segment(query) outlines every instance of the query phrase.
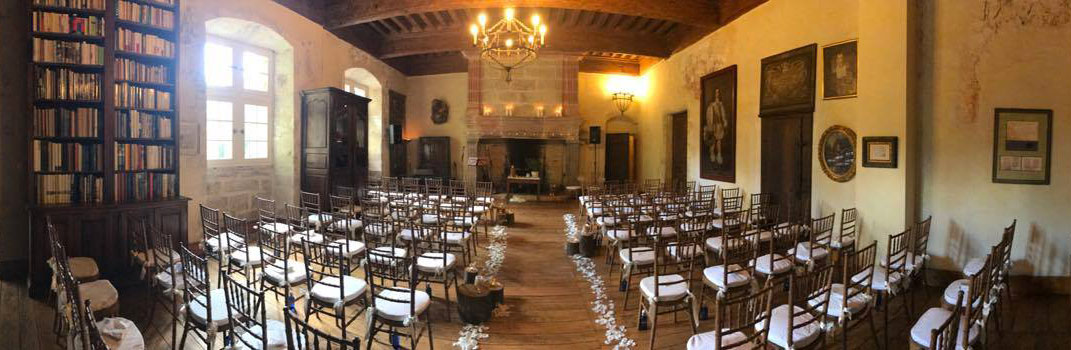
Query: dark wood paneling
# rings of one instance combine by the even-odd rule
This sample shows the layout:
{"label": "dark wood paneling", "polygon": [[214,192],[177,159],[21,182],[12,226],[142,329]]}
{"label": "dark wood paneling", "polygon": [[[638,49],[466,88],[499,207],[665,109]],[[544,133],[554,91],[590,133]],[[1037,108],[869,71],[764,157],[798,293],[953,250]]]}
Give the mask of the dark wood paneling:
{"label": "dark wood paneling", "polygon": [[761,180],[762,192],[775,194],[780,198],[787,198],[791,200],[802,201],[810,199],[811,185],[811,172],[813,115],[809,114],[762,118],[761,125]]}
{"label": "dark wood paneling", "polygon": [[674,181],[686,181],[688,177],[687,174],[687,158],[688,154],[687,149],[688,131],[687,127],[688,121],[687,111],[672,114],[672,138],[671,136],[672,152],[671,179]]}
{"label": "dark wood paneling", "polygon": [[604,176],[606,181],[632,181],[634,149],[634,140],[633,135],[625,133],[613,133],[609,134],[605,134]]}

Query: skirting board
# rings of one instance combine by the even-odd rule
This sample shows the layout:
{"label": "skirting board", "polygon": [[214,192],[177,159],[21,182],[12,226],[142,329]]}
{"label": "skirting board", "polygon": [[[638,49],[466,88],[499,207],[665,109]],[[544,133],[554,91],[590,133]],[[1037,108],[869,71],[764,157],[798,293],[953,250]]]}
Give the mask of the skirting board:
{"label": "skirting board", "polygon": [[[1071,295],[1071,276],[1035,276],[1011,275],[1011,289],[1014,295],[1018,296],[1029,295]],[[926,271],[927,273],[927,285],[932,286],[946,286],[953,281],[959,279],[964,278],[961,272],[944,270],[930,269]]]}
{"label": "skirting board", "polygon": [[28,260],[22,259],[18,260],[0,261],[0,280],[10,281],[23,280],[27,277],[28,267]]}

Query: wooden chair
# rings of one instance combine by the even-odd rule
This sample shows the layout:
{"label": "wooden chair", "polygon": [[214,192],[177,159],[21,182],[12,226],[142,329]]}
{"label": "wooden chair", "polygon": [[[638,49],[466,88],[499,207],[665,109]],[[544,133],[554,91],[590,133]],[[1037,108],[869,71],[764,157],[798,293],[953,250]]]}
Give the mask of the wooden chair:
{"label": "wooden chair", "polygon": [[261,248],[255,244],[257,235],[250,232],[251,226],[246,220],[237,218],[225,213],[224,220],[226,231],[225,237],[229,240],[229,245],[232,249],[225,264],[220,264],[220,281],[222,281],[222,277],[226,275],[237,274],[242,276],[244,281],[249,285],[257,282],[257,276],[256,272],[263,263],[262,259]]}
{"label": "wooden chair", "polygon": [[402,224],[407,226],[403,231],[407,230],[411,231],[413,255],[416,269],[415,275],[418,283],[422,281],[426,284],[425,292],[432,297],[431,283],[442,284],[447,308],[447,320],[450,320],[450,291],[452,286],[457,286],[458,274],[456,267],[458,262],[457,256],[449,251],[448,243],[440,232],[444,229],[442,225],[427,225],[413,221]]}
{"label": "wooden chair", "polygon": [[832,237],[832,233],[834,222],[834,213],[827,216],[811,220],[809,228],[809,240],[805,242],[801,242],[793,249],[789,253],[794,256],[797,263],[811,269],[821,263],[826,262],[830,252],[830,244]]}
{"label": "wooden chair", "polygon": [[231,276],[224,276],[223,283],[226,313],[232,327],[231,348],[240,349],[280,349],[286,345],[286,328],[282,321],[268,319],[266,309],[266,303],[263,290],[256,290],[249,287],[243,282],[234,280]]}
{"label": "wooden chair", "polygon": [[625,292],[624,308],[627,309],[632,285],[631,283],[633,276],[640,275],[646,276],[653,272],[656,256],[655,244],[656,240],[656,236],[648,236],[645,229],[646,225],[638,221],[629,221],[627,232],[629,236],[618,244],[620,248],[617,253],[617,258],[622,265],[619,290]]}
{"label": "wooden chair", "polygon": [[928,245],[932,216],[916,223],[913,229],[913,244],[911,248],[911,253],[907,268],[908,275],[910,279],[910,283],[913,285],[920,283],[925,286],[928,279],[926,273],[926,264],[929,259],[928,250]]}
{"label": "wooden chair", "polygon": [[178,344],[178,349],[185,349],[185,343],[190,331],[205,344],[205,348],[210,348],[214,346],[217,334],[221,332],[226,336],[232,327],[227,315],[225,293],[222,288],[212,289],[209,276],[209,266],[207,258],[198,256],[184,246],[180,246],[179,250],[183,263],[184,289],[183,293],[184,317],[182,337]]}
{"label": "wooden chair", "polygon": [[830,244],[831,248],[839,250],[840,249],[851,246],[855,243],[857,230],[856,226],[857,216],[857,211],[854,207],[847,209],[842,209],[841,213],[840,228],[838,232],[833,237]]}
{"label": "wooden chair", "polygon": [[695,268],[701,268],[705,266],[705,250],[702,242],[704,241],[710,226],[710,217],[682,218],[681,223],[678,227],[678,234],[675,241],[669,241],[665,243],[665,256],[667,260],[663,267],[673,267],[678,271],[687,271],[687,280],[692,281]]}
{"label": "wooden chair", "polygon": [[651,320],[650,349],[654,349],[659,314],[673,313],[675,321],[678,312],[685,312],[688,316],[693,335],[697,332],[697,325],[699,321],[694,313],[695,301],[690,291],[690,279],[692,267],[689,263],[688,278],[682,276],[680,270],[672,274],[662,272],[660,261],[664,259],[659,257],[659,252],[664,251],[669,247],[666,241],[655,235],[655,254],[653,274],[640,280],[640,310],[638,314],[639,328],[643,330],[643,319],[646,314]]}
{"label": "wooden chair", "polygon": [[[309,297],[305,304],[305,322],[311,316],[327,315],[335,320],[335,325],[341,329],[342,337],[347,338],[347,326],[357,319],[368,307],[367,289],[368,285],[366,281],[349,275],[354,269],[350,267],[351,260],[331,251],[338,251],[341,247],[336,244],[326,244],[304,241],[302,253],[306,270],[306,285]],[[347,316],[347,307],[356,305],[358,309],[351,317]]]}
{"label": "wooden chair", "polygon": [[157,303],[163,306],[172,319],[171,326],[171,344],[176,344],[177,333],[176,329],[179,319],[178,298],[185,289],[186,280],[182,271],[181,255],[174,250],[174,241],[172,235],[163,231],[159,231],[142,221],[143,230],[148,233],[150,251],[159,252],[151,255],[154,261],[154,266],[160,267],[151,280],[150,298],[152,302],[148,319],[153,321]]}
{"label": "wooden chair", "polygon": [[203,232],[202,246],[208,258],[216,260],[221,267],[226,261],[226,256],[233,249],[230,246],[230,240],[225,236],[226,231],[220,210],[206,206],[201,203],[200,208],[201,223]]}
{"label": "wooden chair", "polygon": [[[990,255],[979,273],[970,277],[966,285],[966,299],[957,298],[957,304],[952,306],[952,310],[940,307],[931,308],[922,314],[911,328],[910,333],[913,345],[925,349],[932,349],[933,332],[950,319],[960,324],[959,334],[955,338],[955,349],[966,349],[985,344],[983,329],[988,306],[985,305],[990,288],[991,281],[990,277],[993,267],[993,255]],[[953,312],[956,307],[963,307],[965,311],[962,317],[953,318]]]}
{"label": "wooden chair", "polygon": [[363,223],[354,215],[353,210],[355,205],[352,197],[332,195],[328,198],[331,206],[329,215],[335,220],[321,232],[335,234],[336,236],[351,237],[356,236],[363,227]]}
{"label": "wooden chair", "polygon": [[316,193],[301,191],[299,197],[301,207],[306,209],[308,213],[308,223],[322,232],[323,226],[325,226],[333,221],[333,219],[330,213],[325,211],[322,205],[320,194]]}
{"label": "wooden chair", "polygon": [[878,343],[878,338],[872,315],[873,305],[871,286],[873,285],[873,278],[876,260],[877,242],[876,241],[864,248],[848,252],[843,258],[841,283],[834,283],[831,289],[827,315],[836,319],[835,327],[841,331],[841,342],[843,350],[848,348],[848,333],[865,320],[869,321],[869,325],[876,348]]}
{"label": "wooden chair", "polygon": [[820,349],[824,347],[825,341],[825,328],[832,283],[833,265],[827,265],[823,267],[817,267],[801,276],[791,275],[790,280],[788,303],[773,308],[771,312],[769,342],[781,349]]}
{"label": "wooden chair", "polygon": [[291,231],[290,225],[284,220],[280,220],[276,212],[276,201],[255,195],[254,199],[257,215],[256,223],[253,229],[262,229],[274,235],[289,235]]}
{"label": "wooden chair", "polygon": [[801,226],[797,225],[786,224],[784,225],[778,225],[773,228],[770,240],[759,244],[766,247],[758,253],[764,255],[757,257],[753,264],[756,275],[761,276],[769,283],[773,281],[779,281],[794,272],[795,258],[789,253],[796,245],[801,234]]}
{"label": "wooden chair", "polygon": [[335,221],[326,227],[323,233],[325,240],[338,247],[338,249],[333,249],[328,252],[341,255],[343,258],[351,260],[350,267],[356,269],[366,250],[366,245],[363,241],[363,236],[361,232],[363,229],[363,224],[360,220],[353,218],[352,213],[343,209],[353,206],[352,201],[346,197],[332,196],[330,200],[332,204],[332,212],[331,214]]}
{"label": "wooden chair", "polygon": [[291,227],[291,233],[287,239],[290,254],[295,254],[301,251],[304,240],[316,243],[323,243],[325,238],[321,233],[317,232],[315,228],[310,224],[308,220],[310,216],[306,208],[287,204],[284,206],[286,213],[287,221]]}
{"label": "wooden chair", "polygon": [[[290,258],[292,253],[291,249],[290,238],[282,235],[277,235],[261,230],[261,236],[258,240],[259,244],[262,264],[260,266],[261,270],[260,289],[266,292],[271,290],[277,297],[281,296],[289,302],[294,294],[290,292],[291,286],[303,282],[307,277],[307,272],[303,263]],[[299,219],[306,216],[298,215]],[[298,298],[304,296],[299,293]],[[298,210],[301,208],[291,207]]]}
{"label": "wooden chair", "polygon": [[[721,215],[727,211],[738,211],[742,209],[743,201],[741,190],[738,186],[734,188],[720,188],[719,199],[721,205],[716,209],[716,215]],[[737,197],[742,197],[738,202],[732,202],[732,204],[738,204],[739,206],[732,208],[726,208],[726,198],[734,198]]]}
{"label": "wooden chair", "polygon": [[[431,323],[427,316],[427,311],[430,305],[430,294],[417,290],[417,268],[412,258],[371,250],[365,267],[365,274],[368,280],[373,302],[366,337],[368,344],[366,348],[370,349],[377,333],[386,332],[391,335],[393,343],[399,343],[393,337],[404,337],[410,340],[410,349],[416,349],[424,330],[427,330],[430,348],[434,348]],[[380,282],[376,282],[377,277]]]}
{"label": "wooden chair", "polygon": [[745,213],[742,209],[743,203],[743,196],[736,196],[734,197],[722,197],[722,210],[712,224],[715,231],[715,236],[707,239],[705,243],[708,250],[714,254],[711,256],[717,256],[721,252],[725,236],[733,234],[738,234],[743,233],[746,229],[746,220]]}
{"label": "wooden chair", "polygon": [[476,248],[471,229],[474,225],[474,220],[470,210],[470,206],[466,203],[457,203],[456,201],[452,203],[445,203],[440,206],[439,213],[440,223],[441,227],[440,234],[447,245],[448,251],[458,253],[463,259],[463,264],[467,266],[471,260],[472,253],[475,253]]}
{"label": "wooden chair", "polygon": [[715,299],[722,299],[740,294],[746,294],[754,282],[754,267],[751,263],[757,259],[758,233],[754,231],[737,235],[731,234],[724,236],[725,242],[719,255],[720,260],[718,264],[703,269],[703,287],[700,292],[700,306],[704,305],[707,288],[715,294]]}
{"label": "wooden chair", "polygon": [[288,308],[283,311],[285,320],[285,333],[287,346],[287,350],[305,350],[309,349],[326,350],[360,350],[360,341],[359,337],[355,337],[351,340],[345,340],[332,335],[327,332],[322,331],[310,325],[292,308]]}
{"label": "wooden chair", "polygon": [[[882,307],[882,312],[884,319],[884,348],[888,349],[889,339],[889,306],[892,300],[908,291],[905,281],[907,274],[906,270],[911,230],[910,229],[889,236],[886,248],[886,255],[881,259],[884,263],[874,269],[871,286],[872,290],[876,292],[878,305]],[[901,302],[905,317],[910,318],[911,313],[908,299]]]}
{"label": "wooden chair", "polygon": [[957,350],[962,348],[957,347],[960,326],[964,324],[961,320],[963,319],[964,307],[961,305],[964,298],[964,291],[959,291],[952,311],[948,318],[942,323],[932,330],[930,337],[931,350]]}
{"label": "wooden chair", "polygon": [[752,293],[731,298],[716,300],[714,330],[698,334],[692,335],[687,342],[687,350],[702,350],[715,349],[734,350],[765,349],[770,326],[772,287],[768,286]]}

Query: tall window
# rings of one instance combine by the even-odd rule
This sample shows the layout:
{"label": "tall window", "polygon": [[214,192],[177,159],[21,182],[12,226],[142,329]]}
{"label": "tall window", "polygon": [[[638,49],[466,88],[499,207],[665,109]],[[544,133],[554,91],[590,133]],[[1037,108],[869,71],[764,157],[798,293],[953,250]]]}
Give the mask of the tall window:
{"label": "tall window", "polygon": [[344,90],[359,96],[366,97],[368,92],[368,87],[364,85],[359,84],[352,80],[347,79],[347,80],[344,86]]}
{"label": "tall window", "polygon": [[234,163],[263,162],[269,159],[271,150],[272,110],[273,90],[271,82],[274,71],[273,55],[270,50],[210,36],[204,47],[205,80],[207,87],[207,123],[206,127],[207,159],[211,161],[229,161]]}

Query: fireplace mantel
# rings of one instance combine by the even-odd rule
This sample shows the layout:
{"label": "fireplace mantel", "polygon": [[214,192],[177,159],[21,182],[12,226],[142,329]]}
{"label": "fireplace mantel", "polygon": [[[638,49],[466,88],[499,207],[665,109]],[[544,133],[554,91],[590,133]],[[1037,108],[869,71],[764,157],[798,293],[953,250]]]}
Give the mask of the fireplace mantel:
{"label": "fireplace mantel", "polygon": [[579,142],[579,130],[583,120],[578,117],[527,117],[505,116],[469,116],[467,120],[468,136],[469,140],[478,140],[484,138],[506,138],[529,139],[561,140],[575,142]]}

